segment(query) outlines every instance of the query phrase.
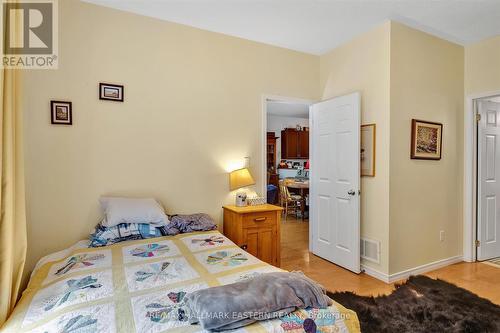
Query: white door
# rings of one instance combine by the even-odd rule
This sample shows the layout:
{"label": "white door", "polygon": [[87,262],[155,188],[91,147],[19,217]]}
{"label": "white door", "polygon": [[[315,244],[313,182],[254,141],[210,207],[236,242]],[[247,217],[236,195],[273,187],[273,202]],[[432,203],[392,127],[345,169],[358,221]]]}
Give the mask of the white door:
{"label": "white door", "polygon": [[478,204],[478,220],[477,237],[480,242],[477,254],[478,260],[485,260],[500,256],[500,178],[500,157],[500,103],[496,103],[487,101],[478,101],[478,110],[481,118],[478,124],[478,193],[479,197]]}
{"label": "white door", "polygon": [[312,123],[310,149],[311,155],[310,194],[312,245],[312,252],[323,258],[357,273],[360,273],[360,200],[359,196],[360,172],[360,93],[354,93],[318,103],[311,106],[310,113]]}

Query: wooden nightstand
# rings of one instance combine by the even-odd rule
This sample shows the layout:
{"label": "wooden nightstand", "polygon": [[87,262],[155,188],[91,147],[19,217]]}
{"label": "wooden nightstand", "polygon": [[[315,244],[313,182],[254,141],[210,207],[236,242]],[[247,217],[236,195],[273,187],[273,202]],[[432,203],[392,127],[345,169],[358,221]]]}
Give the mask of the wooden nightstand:
{"label": "wooden nightstand", "polygon": [[282,207],[266,204],[264,205],[238,207],[231,205],[223,207],[224,211],[224,216],[223,231],[225,235],[243,249],[261,260],[278,267],[280,266],[280,224]]}

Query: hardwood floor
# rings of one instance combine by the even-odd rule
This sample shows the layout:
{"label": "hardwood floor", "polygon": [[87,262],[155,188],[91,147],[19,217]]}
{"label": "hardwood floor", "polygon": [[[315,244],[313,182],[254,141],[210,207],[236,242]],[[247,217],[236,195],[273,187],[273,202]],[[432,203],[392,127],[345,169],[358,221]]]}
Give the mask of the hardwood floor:
{"label": "hardwood floor", "polygon": [[[286,222],[282,222],[281,229],[281,268],[291,271],[296,270],[302,271],[308,276],[320,283],[327,289],[331,291],[351,291],[361,295],[369,295],[390,294],[394,288],[394,284],[387,284],[363,273],[355,274],[318,257],[308,252],[308,223],[297,220],[289,216]],[[463,262],[442,268],[425,274],[430,277],[444,280],[466,289],[497,304],[500,304],[500,269],[483,263],[467,263]]]}

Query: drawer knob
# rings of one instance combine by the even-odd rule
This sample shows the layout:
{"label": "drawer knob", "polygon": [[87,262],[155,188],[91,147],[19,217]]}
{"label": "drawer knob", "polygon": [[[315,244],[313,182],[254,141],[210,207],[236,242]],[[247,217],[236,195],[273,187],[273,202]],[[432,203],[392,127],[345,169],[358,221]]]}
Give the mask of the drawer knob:
{"label": "drawer knob", "polygon": [[257,222],[262,222],[268,219],[266,218],[268,217],[262,217],[258,218],[255,218],[254,221]]}

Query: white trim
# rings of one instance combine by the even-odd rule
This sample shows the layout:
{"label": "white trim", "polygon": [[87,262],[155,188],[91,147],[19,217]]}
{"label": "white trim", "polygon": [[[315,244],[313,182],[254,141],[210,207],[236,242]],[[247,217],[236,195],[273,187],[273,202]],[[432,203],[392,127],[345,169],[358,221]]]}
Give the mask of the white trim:
{"label": "white trim", "polygon": [[449,258],[443,259],[433,262],[419,266],[413,268],[389,275],[374,269],[370,267],[365,265],[361,265],[362,269],[366,274],[378,279],[386,283],[392,283],[401,280],[406,279],[412,275],[416,275],[426,273],[432,271],[463,261],[463,256],[461,255],[451,257]]}
{"label": "white trim", "polygon": [[475,199],[475,155],[475,145],[476,141],[475,134],[475,117],[474,100],[494,96],[500,95],[500,91],[495,91],[483,93],[468,95],[465,100],[464,127],[464,172],[463,195],[463,261],[472,262],[476,261],[475,241],[477,236],[476,236]]}
{"label": "white trim", "polygon": [[386,283],[390,283],[389,280],[389,275],[385,273],[379,271],[368,266],[361,264],[361,270],[366,274],[373,277]]}
{"label": "white trim", "polygon": [[389,275],[389,282],[391,283],[400,280],[405,279],[412,275],[422,274],[442,268],[463,261],[463,255],[459,255],[449,258],[443,259],[433,262],[419,266],[413,268]]}
{"label": "white trim", "polygon": [[[309,248],[309,252],[313,253],[314,251],[313,244],[314,234],[313,236],[314,229],[312,224],[314,211],[310,205],[309,210],[309,243],[308,242]],[[313,124],[312,109],[313,104],[312,103],[309,107],[309,128],[311,132],[314,128]],[[310,134],[309,147],[309,151],[310,157],[313,153],[314,146],[313,143],[313,139],[311,135]],[[314,192],[314,187],[310,186],[309,191],[309,199],[313,197],[314,195],[313,190]],[[310,172],[312,171],[310,168]]]}
{"label": "white trim", "polygon": [[261,111],[261,147],[262,149],[261,154],[262,162],[260,167],[262,176],[260,187],[261,191],[260,196],[267,198],[267,160],[267,100],[276,100],[293,103],[311,105],[315,102],[313,100],[303,99],[298,98],[275,95],[263,94],[261,98],[261,104],[262,102]]}

